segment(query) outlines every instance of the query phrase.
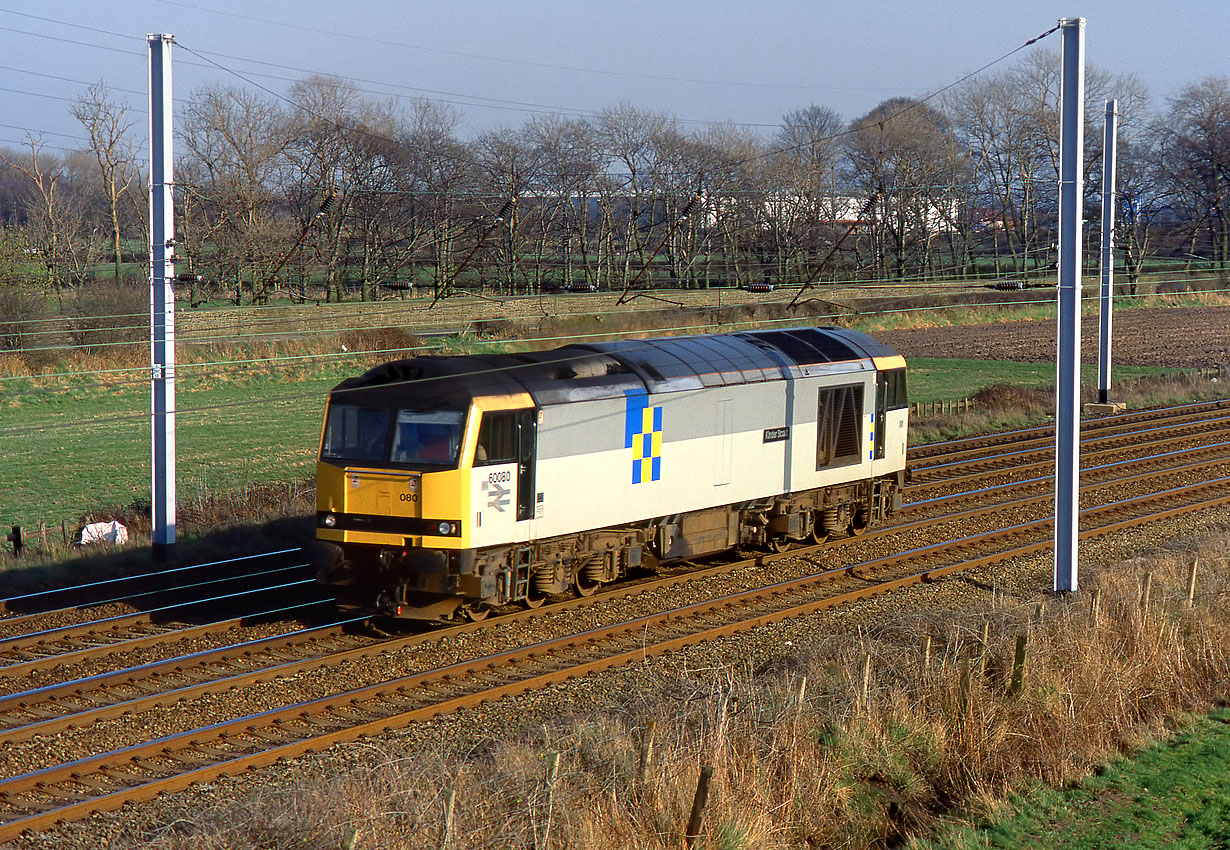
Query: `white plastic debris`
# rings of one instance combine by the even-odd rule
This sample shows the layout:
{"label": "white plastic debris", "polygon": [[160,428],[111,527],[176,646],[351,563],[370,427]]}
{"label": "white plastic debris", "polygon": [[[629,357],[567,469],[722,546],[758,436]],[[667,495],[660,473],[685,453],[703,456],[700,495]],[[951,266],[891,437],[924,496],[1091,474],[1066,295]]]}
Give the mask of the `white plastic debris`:
{"label": "white plastic debris", "polygon": [[97,522],[85,525],[81,534],[80,545],[102,542],[114,544],[125,544],[128,539],[128,530],[124,525],[117,521]]}

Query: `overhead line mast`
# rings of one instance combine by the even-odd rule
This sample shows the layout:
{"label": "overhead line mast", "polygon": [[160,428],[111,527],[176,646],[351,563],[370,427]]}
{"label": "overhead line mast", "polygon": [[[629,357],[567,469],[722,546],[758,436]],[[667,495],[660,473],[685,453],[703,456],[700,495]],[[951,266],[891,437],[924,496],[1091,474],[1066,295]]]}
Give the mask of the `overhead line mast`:
{"label": "overhead line mast", "polygon": [[176,532],[175,374],[174,271],[173,175],[171,49],[174,39],[171,34],[148,34],[149,60],[151,322],[151,403],[152,473],[151,511],[153,560],[160,562],[173,557]]}

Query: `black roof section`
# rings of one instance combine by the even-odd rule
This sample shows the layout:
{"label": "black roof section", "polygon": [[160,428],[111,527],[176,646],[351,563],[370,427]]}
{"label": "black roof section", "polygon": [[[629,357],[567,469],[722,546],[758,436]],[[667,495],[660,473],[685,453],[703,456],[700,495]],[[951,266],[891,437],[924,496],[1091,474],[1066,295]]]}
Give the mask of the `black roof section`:
{"label": "black roof section", "polygon": [[865,334],[843,328],[800,328],[574,344],[554,350],[522,353],[418,358],[385,363],[336,386],[334,400],[343,402],[349,393],[374,402],[408,405],[421,409],[465,407],[473,397],[528,392],[539,406],[601,398],[621,397],[633,391],[655,393],[762,382],[815,371],[807,367],[860,362],[870,358],[896,355],[896,351]]}

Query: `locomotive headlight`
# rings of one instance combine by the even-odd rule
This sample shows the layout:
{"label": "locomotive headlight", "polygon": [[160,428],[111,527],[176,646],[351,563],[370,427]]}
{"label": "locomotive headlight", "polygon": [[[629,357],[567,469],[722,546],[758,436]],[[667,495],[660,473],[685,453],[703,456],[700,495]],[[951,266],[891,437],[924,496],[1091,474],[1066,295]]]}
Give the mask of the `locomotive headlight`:
{"label": "locomotive headlight", "polygon": [[337,522],[337,518],[332,512],[324,516],[322,523],[326,528],[332,528],[336,526]]}
{"label": "locomotive headlight", "polygon": [[453,532],[453,524],[443,521],[438,524],[438,531],[440,535],[445,536]]}

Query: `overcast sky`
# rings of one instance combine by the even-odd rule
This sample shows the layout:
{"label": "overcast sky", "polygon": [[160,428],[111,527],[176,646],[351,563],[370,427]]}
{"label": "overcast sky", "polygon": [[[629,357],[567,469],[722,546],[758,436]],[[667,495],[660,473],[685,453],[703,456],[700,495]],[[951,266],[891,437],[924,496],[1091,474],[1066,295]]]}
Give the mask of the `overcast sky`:
{"label": "overcast sky", "polygon": [[[518,126],[533,112],[589,114],[619,101],[671,113],[687,124],[729,121],[773,130],[786,112],[813,104],[830,107],[850,121],[892,96],[925,96],[1010,53],[1067,17],[1086,18],[1086,60],[1107,72],[1135,74],[1160,103],[1183,86],[1211,75],[1230,76],[1230,8],[1225,0],[1180,0],[1167,10],[1156,0],[988,0],[870,0],[863,2],[622,0],[619,4],[568,0],[329,0],[0,0],[0,144],[20,144],[30,132],[52,147],[82,147],[83,130],[68,112],[69,101],[100,80],[142,114],[147,100],[147,33],[173,33],[174,97],[181,102],[202,84],[258,85],[284,95],[291,81],[314,71],[349,78],[372,96],[421,96],[454,103],[464,114],[463,135],[502,125]],[[1057,32],[1028,50],[1060,51]],[[1026,54],[1022,50],[990,69],[1008,69]]]}

